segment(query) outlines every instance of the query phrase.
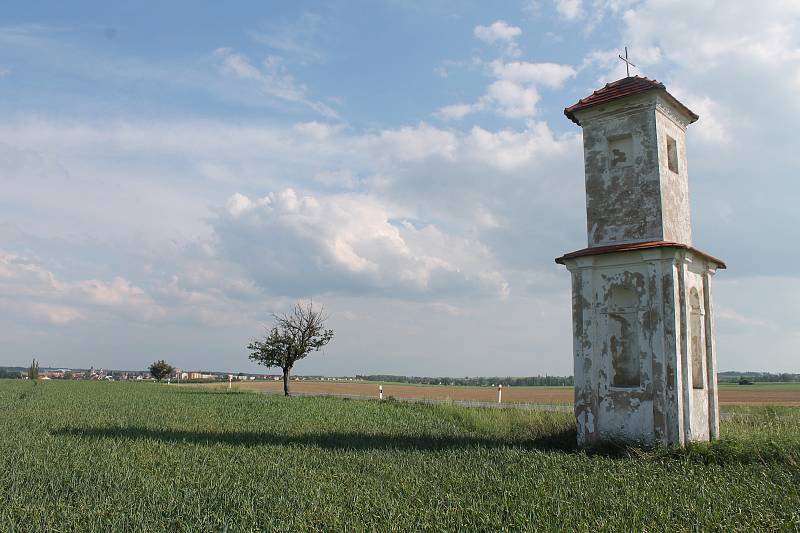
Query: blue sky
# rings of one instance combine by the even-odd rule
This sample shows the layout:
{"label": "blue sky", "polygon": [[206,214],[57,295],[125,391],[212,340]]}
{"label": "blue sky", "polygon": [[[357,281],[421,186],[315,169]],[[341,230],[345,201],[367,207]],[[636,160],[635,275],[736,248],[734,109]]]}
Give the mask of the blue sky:
{"label": "blue sky", "polygon": [[572,373],[569,276],[552,258],[586,245],[580,129],[563,117],[563,108],[625,72],[616,55],[627,44],[638,74],[658,79],[702,118],[689,129],[689,171],[695,245],[729,262],[715,279],[720,369],[798,371],[800,335],[800,271],[796,125],[800,116],[800,6],[781,0],[756,8],[745,2],[625,0],[512,1],[508,2],[404,2],[168,3],[110,7],[105,3],[26,2],[5,9],[0,20],[0,336],[0,364],[26,364],[35,356],[46,366],[141,368],[158,357],[188,369],[254,370],[243,348],[272,314],[307,296],[326,306],[338,336],[325,353],[298,364],[299,373],[454,375]]}

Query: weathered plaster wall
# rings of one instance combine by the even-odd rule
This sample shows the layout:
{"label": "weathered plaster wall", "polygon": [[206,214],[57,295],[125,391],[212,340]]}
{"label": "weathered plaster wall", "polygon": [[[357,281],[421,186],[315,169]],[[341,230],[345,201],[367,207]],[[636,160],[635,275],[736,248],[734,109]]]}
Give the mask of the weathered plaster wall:
{"label": "weathered plaster wall", "polygon": [[706,371],[706,376],[708,391],[709,439],[719,439],[719,413],[717,371],[717,360],[713,305],[711,280],[716,271],[716,265],[711,265],[705,262],[703,275],[704,299],[703,304],[705,311],[705,331],[706,360],[708,364]]}
{"label": "weathered plaster wall", "polygon": [[[659,172],[661,179],[661,208],[663,232],[663,240],[691,245],[691,225],[688,182],[688,168],[685,131],[688,125],[688,119],[683,115],[678,113],[659,96],[656,102],[656,124],[659,166]],[[669,155],[667,149],[667,137],[676,140],[678,172],[672,171],[669,167]]]}
{"label": "weathered plaster wall", "polygon": [[[693,388],[691,351],[691,295],[695,294],[700,306],[700,344],[704,353],[713,342],[713,333],[706,328],[709,298],[704,292],[709,273],[716,267],[690,251],[677,248],[658,248],[650,250],[613,253],[573,259],[565,262],[573,278],[573,305],[576,418],[579,444],[584,446],[599,440],[616,439],[682,444],[688,440],[706,440],[719,434],[713,429],[717,419],[716,393],[712,403],[710,374],[715,371],[715,363],[707,363],[703,368],[704,388]],[[631,382],[628,367],[619,364],[632,356],[638,369],[638,380]],[[624,384],[615,383],[615,373],[623,367],[627,380]]]}
{"label": "weathered plaster wall", "polygon": [[[580,111],[577,115],[583,128],[588,243],[590,247],[621,243],[660,240],[691,244],[691,239],[685,135],[688,118],[676,111],[655,90],[647,93]],[[670,170],[667,149],[667,136],[676,141],[678,173]]]}
{"label": "weathered plaster wall", "polygon": [[711,314],[710,306],[711,300],[710,295],[706,294],[710,289],[710,277],[714,273],[706,261],[691,253],[683,255],[685,295],[685,304],[681,310],[685,315],[687,339],[685,358],[686,363],[685,386],[688,394],[684,395],[685,411],[689,413],[689,422],[685,427],[685,440],[707,440],[718,436],[718,406],[716,400],[716,365],[713,344],[713,332],[710,324]]}
{"label": "weathered plaster wall", "polygon": [[[583,130],[585,170],[588,245],[597,246],[618,243],[661,239],[662,233],[656,123],[655,118],[655,96],[646,95],[627,99],[624,106],[617,102],[585,110],[579,115]],[[632,153],[622,157],[612,149],[611,144],[628,136],[631,138]]]}

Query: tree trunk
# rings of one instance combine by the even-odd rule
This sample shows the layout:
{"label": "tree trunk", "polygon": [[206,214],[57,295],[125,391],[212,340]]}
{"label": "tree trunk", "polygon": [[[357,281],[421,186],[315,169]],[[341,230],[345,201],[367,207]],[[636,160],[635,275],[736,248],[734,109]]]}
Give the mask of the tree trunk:
{"label": "tree trunk", "polygon": [[288,386],[290,369],[291,368],[287,367],[283,369],[283,378],[284,394],[287,398],[290,394],[289,393],[289,384]]}

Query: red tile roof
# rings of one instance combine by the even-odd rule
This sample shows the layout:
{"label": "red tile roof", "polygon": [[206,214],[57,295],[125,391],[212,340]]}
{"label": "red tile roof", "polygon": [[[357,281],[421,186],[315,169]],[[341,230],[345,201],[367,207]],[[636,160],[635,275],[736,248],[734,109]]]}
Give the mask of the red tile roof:
{"label": "red tile roof", "polygon": [[638,250],[669,247],[684,249],[689,250],[706,259],[717,264],[719,269],[726,269],[727,267],[723,261],[687,245],[668,241],[647,241],[649,242],[627,243],[596,247],[591,247],[572,252],[555,259],[555,263],[564,264],[566,260],[580,257]]}
{"label": "red tile roof", "polygon": [[638,76],[631,76],[607,84],[603,87],[564,110],[564,114],[576,124],[581,125],[575,116],[575,112],[594,106],[642,93],[654,89],[663,90],[670,101],[690,117],[690,123],[695,121],[700,117],[681,103],[667,91],[663,83]]}

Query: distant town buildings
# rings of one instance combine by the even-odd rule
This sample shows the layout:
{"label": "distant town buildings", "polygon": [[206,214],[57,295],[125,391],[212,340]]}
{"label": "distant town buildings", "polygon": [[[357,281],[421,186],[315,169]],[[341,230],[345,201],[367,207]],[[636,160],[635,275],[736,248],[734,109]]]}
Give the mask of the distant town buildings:
{"label": "distant town buildings", "polygon": [[[115,370],[91,367],[87,369],[71,368],[56,368],[40,367],[39,372],[39,379],[48,380],[121,381],[149,381],[153,379],[148,370]],[[234,381],[238,382],[262,380],[267,381],[282,381],[282,374],[262,374],[219,372],[201,370],[191,371],[176,368],[168,377],[171,382],[183,382]],[[295,376],[291,376],[291,381],[326,381],[343,382],[364,381],[359,377]],[[27,367],[0,367],[0,378],[26,378]]]}

